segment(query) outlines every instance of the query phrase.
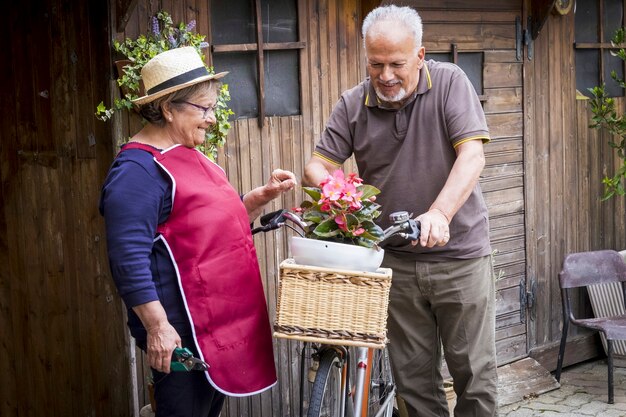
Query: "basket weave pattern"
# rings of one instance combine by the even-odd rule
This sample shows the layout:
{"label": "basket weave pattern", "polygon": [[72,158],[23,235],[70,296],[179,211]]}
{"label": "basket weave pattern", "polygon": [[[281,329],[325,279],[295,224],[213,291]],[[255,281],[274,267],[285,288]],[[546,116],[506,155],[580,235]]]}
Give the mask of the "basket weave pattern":
{"label": "basket weave pattern", "polygon": [[362,272],[332,269],[295,264],[293,260],[289,259],[280,264],[280,279],[274,328],[276,337],[310,341],[330,344],[363,346],[382,348],[387,341],[386,336],[387,312],[391,283],[391,269],[381,268],[376,272]]}

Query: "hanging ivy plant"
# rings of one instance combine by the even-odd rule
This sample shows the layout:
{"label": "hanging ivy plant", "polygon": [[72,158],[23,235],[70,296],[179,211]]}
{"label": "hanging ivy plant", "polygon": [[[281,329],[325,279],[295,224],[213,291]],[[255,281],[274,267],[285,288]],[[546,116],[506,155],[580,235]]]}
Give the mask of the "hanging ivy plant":
{"label": "hanging ivy plant", "polygon": [[[117,82],[123,93],[123,97],[115,100],[113,108],[107,108],[102,101],[98,106],[95,114],[98,119],[108,121],[116,110],[133,110],[132,100],[144,95],[143,86],[141,82],[141,70],[146,63],[159,53],[172,49],[185,46],[193,46],[205,62],[202,50],[208,47],[205,36],[193,32],[196,22],[192,21],[187,24],[181,23],[174,25],[171,17],[166,11],[160,11],[151,18],[151,32],[147,35],[141,35],[135,39],[128,38],[121,42],[115,41],[113,46],[116,52],[121,53],[128,61],[123,67]],[[215,161],[218,149],[224,145],[230,126],[228,118],[235,113],[228,107],[230,96],[227,84],[222,84],[218,96],[215,114],[216,122],[212,129],[207,130],[206,141],[198,148]],[[214,73],[213,67],[207,67],[210,73]]]}
{"label": "hanging ivy plant", "polygon": [[[592,114],[592,121],[589,127],[597,129],[604,128],[611,134],[612,138],[608,143],[615,151],[620,160],[620,165],[617,169],[612,177],[607,176],[603,179],[604,189],[604,195],[602,199],[606,200],[616,195],[621,196],[625,195],[624,181],[626,178],[626,115],[618,111],[615,100],[606,93],[604,85],[587,89],[592,93],[593,97],[590,101],[590,105]],[[624,44],[626,32],[625,28],[620,28],[616,32],[611,42],[614,49],[610,53],[626,62],[626,51],[624,48]],[[617,73],[613,69],[610,76],[618,83],[621,88],[626,88],[626,82],[618,77]]]}

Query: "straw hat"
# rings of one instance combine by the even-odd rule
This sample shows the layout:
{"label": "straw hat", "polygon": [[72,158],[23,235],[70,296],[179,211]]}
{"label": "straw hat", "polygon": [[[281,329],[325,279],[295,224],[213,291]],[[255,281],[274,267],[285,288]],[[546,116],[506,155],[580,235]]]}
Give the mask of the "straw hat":
{"label": "straw hat", "polygon": [[131,101],[135,104],[140,105],[145,104],[165,95],[204,81],[221,78],[227,74],[227,72],[223,72],[216,74],[209,74],[200,56],[194,47],[189,46],[169,50],[161,53],[155,56],[144,65],[141,71],[141,77],[145,87],[146,95]]}

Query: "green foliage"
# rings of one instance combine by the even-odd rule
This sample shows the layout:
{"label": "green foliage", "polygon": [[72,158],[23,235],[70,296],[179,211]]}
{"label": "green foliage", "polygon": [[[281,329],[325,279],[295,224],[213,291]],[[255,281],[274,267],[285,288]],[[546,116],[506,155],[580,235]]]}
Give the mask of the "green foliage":
{"label": "green foliage", "polygon": [[[621,165],[614,174],[613,177],[606,176],[602,181],[604,185],[604,194],[602,199],[606,200],[616,195],[621,196],[625,196],[624,180],[626,176],[626,115],[617,111],[615,100],[607,95],[605,89],[605,85],[594,87],[589,89],[593,97],[590,102],[592,117],[590,128],[599,129],[605,129],[612,137],[608,144],[615,150],[618,156],[622,161]],[[612,44],[615,49],[610,52],[614,55],[626,62],[626,52],[623,46],[626,32],[625,28],[620,28],[616,32],[612,40]],[[626,82],[618,77],[615,71],[611,71],[611,76],[622,88],[626,88]]]}
{"label": "green foliage", "polygon": [[303,187],[303,190],[313,201],[306,200],[295,210],[306,224],[305,237],[313,239],[324,240],[363,246],[371,248],[383,239],[384,233],[381,227],[372,221],[380,215],[380,205],[375,202],[375,196],[381,192],[375,187],[365,184],[355,174],[351,174],[346,178],[341,170],[337,170],[319,185],[321,187]]}
{"label": "green foliage", "polygon": [[[126,38],[122,43],[114,41],[114,50],[125,56],[131,62],[123,67],[123,72],[117,80],[118,85],[126,92],[121,99],[116,99],[113,108],[107,108],[102,101],[97,107],[95,114],[98,119],[106,121],[111,118],[115,110],[133,110],[132,100],[139,97],[140,91],[141,70],[146,63],[159,53],[172,49],[185,46],[193,46],[204,61],[202,50],[209,46],[204,40],[206,36],[194,33],[195,21],[174,25],[171,17],[167,12],[161,11],[151,18],[151,30],[149,34],[140,36],[135,39]],[[207,130],[206,141],[198,148],[212,159],[216,158],[218,149],[224,145],[230,126],[228,118],[235,113],[228,107],[230,96],[227,84],[222,84],[219,95],[215,113],[216,123],[211,130]],[[210,73],[214,73],[213,68],[207,67]]]}

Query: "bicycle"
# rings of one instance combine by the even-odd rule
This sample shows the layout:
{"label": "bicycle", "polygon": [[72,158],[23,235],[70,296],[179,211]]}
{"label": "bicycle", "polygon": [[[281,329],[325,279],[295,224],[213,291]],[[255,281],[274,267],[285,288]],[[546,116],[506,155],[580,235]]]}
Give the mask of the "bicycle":
{"label": "bicycle", "polygon": [[[351,349],[347,346],[322,343],[313,343],[310,347],[304,342],[301,355],[301,367],[300,394],[304,393],[305,362],[307,347],[312,350],[312,364],[307,373],[311,386],[307,417],[391,417],[399,416],[398,410],[394,407],[396,388],[394,383],[387,348],[378,349],[356,346],[356,356],[351,355]],[[253,234],[270,231],[286,225],[301,236],[307,225],[298,216],[284,209],[261,216],[261,226],[252,230]],[[390,214],[392,225],[384,231],[384,240],[392,236],[398,235],[408,240],[418,240],[420,231],[419,223],[412,219],[408,212],[403,211]],[[303,417],[304,401],[300,400],[300,417]],[[286,223],[287,219],[299,227],[299,230]]]}

